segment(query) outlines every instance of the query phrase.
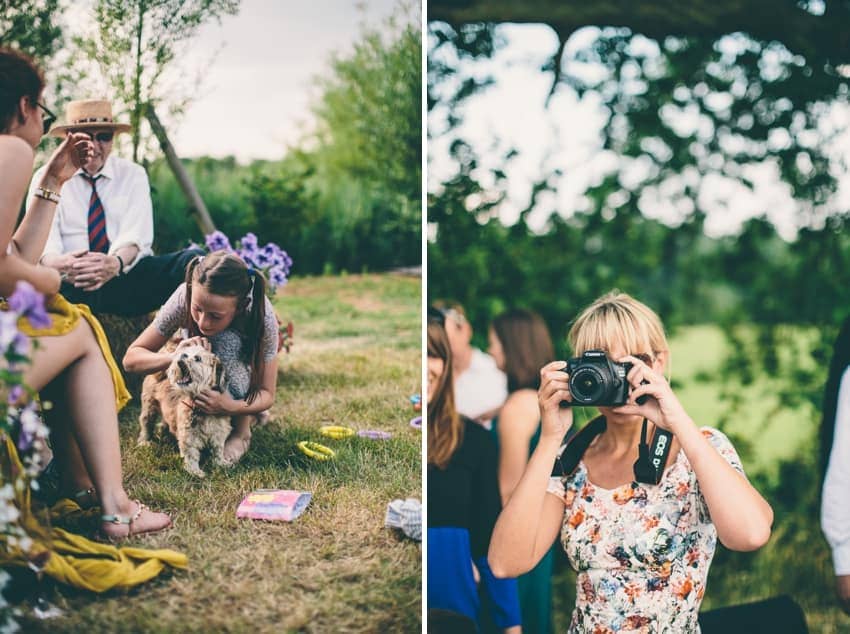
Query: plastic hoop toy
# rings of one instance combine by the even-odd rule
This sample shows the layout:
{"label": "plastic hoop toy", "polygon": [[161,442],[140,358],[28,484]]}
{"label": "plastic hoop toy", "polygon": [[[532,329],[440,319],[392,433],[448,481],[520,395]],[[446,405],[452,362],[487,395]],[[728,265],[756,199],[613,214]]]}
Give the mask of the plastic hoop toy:
{"label": "plastic hoop toy", "polygon": [[410,420],[410,426],[416,429],[420,429],[421,431],[422,421],[422,416],[418,416]]}
{"label": "plastic hoop toy", "polygon": [[355,434],[355,430],[349,427],[343,426],[326,425],[319,428],[319,432],[323,435],[335,439],[342,439],[350,437]]}
{"label": "plastic hoop toy", "polygon": [[388,439],[392,437],[392,433],[384,431],[378,430],[360,430],[356,432],[359,437],[366,438],[374,440],[384,440]]}
{"label": "plastic hoop toy", "polygon": [[316,460],[324,461],[335,457],[336,453],[331,449],[319,443],[308,441],[302,441],[296,444],[301,452],[310,457]]}

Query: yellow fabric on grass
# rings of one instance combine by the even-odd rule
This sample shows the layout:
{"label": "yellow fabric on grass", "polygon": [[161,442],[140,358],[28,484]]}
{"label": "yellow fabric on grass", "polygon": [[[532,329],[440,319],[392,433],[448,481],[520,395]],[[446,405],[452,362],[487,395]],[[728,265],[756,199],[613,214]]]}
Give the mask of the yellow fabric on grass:
{"label": "yellow fabric on grass", "polygon": [[[44,337],[64,335],[71,331],[78,324],[80,317],[84,318],[92,328],[98,344],[102,351],[112,379],[115,395],[117,411],[121,410],[131,398],[111,351],[110,346],[102,327],[97,319],[91,312],[88,306],[81,304],[72,304],[61,295],[57,294],[48,299],[45,306],[53,322],[50,327],[42,329],[33,328],[27,319],[22,317],[18,321],[18,330],[31,337]],[[0,309],[6,310],[7,306],[4,302]]]}
{"label": "yellow fabric on grass", "polygon": [[[165,549],[151,550],[97,543],[76,534],[54,527],[45,527],[32,512],[29,487],[24,486],[14,491],[14,504],[20,513],[19,524],[34,543],[27,553],[22,550],[19,543],[10,543],[8,534],[0,534],[0,566],[28,567],[38,561],[46,574],[60,582],[98,593],[114,589],[128,589],[158,576],[167,566],[183,569],[189,564],[185,554]],[[14,443],[8,436],[3,435],[3,452],[0,456],[0,485],[16,481],[23,468]],[[69,500],[55,506],[51,514],[57,518],[81,509]]]}

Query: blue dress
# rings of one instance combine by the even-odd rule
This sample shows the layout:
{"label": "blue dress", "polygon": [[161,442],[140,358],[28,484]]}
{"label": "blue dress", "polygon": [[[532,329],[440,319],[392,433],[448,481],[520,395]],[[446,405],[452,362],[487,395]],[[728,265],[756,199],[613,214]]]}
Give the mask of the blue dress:
{"label": "blue dress", "polygon": [[[464,418],[464,433],[462,442],[444,470],[429,463],[427,474],[428,491],[427,508],[427,582],[428,610],[461,615],[479,625],[482,621],[491,622],[501,629],[520,624],[519,603],[516,579],[496,579],[490,570],[487,557],[491,533],[501,507],[497,478],[497,450],[487,431],[479,425]],[[473,560],[481,578],[481,588],[488,614],[482,619],[482,606],[472,569]]]}
{"label": "blue dress", "polygon": [[[552,621],[552,578],[554,559],[554,545],[531,571],[518,577],[520,606],[522,619],[523,634],[547,634],[553,630]],[[539,423],[529,445],[529,458],[537,446],[540,436],[540,426]],[[498,417],[493,419],[491,431],[498,448]]]}

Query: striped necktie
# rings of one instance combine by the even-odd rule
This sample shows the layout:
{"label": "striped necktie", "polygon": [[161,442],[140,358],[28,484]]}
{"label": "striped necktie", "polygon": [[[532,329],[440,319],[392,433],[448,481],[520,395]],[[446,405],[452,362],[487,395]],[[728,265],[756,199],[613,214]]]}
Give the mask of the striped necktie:
{"label": "striped necktie", "polygon": [[103,176],[101,175],[93,177],[83,173],[83,177],[91,184],[92,188],[89,204],[88,215],[88,225],[89,251],[107,253],[110,245],[106,231],[106,225],[104,208],[96,190],[96,181]]}

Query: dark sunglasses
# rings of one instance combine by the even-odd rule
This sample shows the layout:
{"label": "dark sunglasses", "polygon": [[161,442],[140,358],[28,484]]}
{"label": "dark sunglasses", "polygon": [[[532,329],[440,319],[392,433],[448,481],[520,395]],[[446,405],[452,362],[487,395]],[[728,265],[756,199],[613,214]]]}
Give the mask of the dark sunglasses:
{"label": "dark sunglasses", "polygon": [[114,136],[114,131],[106,131],[94,133],[84,129],[75,129],[70,131],[72,133],[79,133],[87,135],[93,141],[97,141],[103,143],[107,143],[112,141]]}
{"label": "dark sunglasses", "polygon": [[37,106],[42,109],[43,113],[43,134],[46,135],[57,118],[55,114],[51,112],[48,108],[40,103],[36,102]]}
{"label": "dark sunglasses", "polygon": [[446,316],[444,311],[441,310],[434,307],[429,306],[427,314],[428,319],[428,323],[435,323],[441,326],[445,327],[445,320]]}
{"label": "dark sunglasses", "polygon": [[93,140],[103,143],[112,142],[114,134],[112,131],[105,131],[107,132],[89,133]]}

